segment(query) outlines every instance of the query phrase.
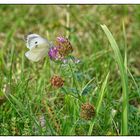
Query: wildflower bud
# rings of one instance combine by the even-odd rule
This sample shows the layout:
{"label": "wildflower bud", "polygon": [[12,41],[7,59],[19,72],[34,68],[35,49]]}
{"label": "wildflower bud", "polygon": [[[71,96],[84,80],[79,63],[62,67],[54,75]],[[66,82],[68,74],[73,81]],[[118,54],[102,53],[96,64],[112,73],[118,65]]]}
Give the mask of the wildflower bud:
{"label": "wildflower bud", "polygon": [[81,106],[81,115],[80,113],[81,117],[82,118],[86,120],[91,120],[94,115],[95,115],[95,111],[94,106],[88,103],[84,104]]}
{"label": "wildflower bud", "polygon": [[58,88],[63,86],[64,82],[64,81],[61,77],[57,76],[53,76],[51,79],[51,85],[54,87]]}

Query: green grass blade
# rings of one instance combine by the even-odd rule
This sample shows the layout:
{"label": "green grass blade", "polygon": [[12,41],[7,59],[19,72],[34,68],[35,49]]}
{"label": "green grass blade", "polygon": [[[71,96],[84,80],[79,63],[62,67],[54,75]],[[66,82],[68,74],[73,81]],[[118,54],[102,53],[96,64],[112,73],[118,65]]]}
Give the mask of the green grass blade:
{"label": "green grass blade", "polygon": [[[21,109],[19,110],[23,112],[23,113],[28,115],[30,119],[31,117],[32,119],[38,127],[41,133],[42,131],[42,129],[36,118],[36,117],[31,114],[30,113],[30,112],[26,110],[22,103],[19,101],[17,100],[19,99],[15,98],[11,93],[10,96],[14,102],[15,102],[18,107],[18,109]],[[13,104],[9,99],[10,103],[12,103],[12,104],[14,108],[18,113],[18,115],[19,113],[21,117],[21,115]]]}
{"label": "green grass blade", "polygon": [[127,75],[123,61],[123,59],[120,52],[119,48],[114,38],[109,30],[106,26],[107,25],[101,25],[101,26],[107,37],[115,54],[115,59],[117,62],[119,67],[121,79],[123,92],[122,97],[123,95],[122,108],[122,124],[121,131],[122,135],[128,135],[128,79]]}
{"label": "green grass blade", "polygon": [[98,115],[101,105],[105,91],[106,85],[107,87],[107,82],[109,77],[109,73],[108,73],[102,85],[101,90],[101,94],[99,96],[96,106],[96,114]]}
{"label": "green grass blade", "polygon": [[93,121],[92,123],[91,121],[90,127],[88,133],[88,135],[91,135],[92,133],[93,127],[95,123],[97,116],[98,118],[99,110],[100,110],[103,99],[103,98],[107,84],[108,79],[109,77],[109,73],[108,73],[102,85],[100,94],[97,101],[96,106],[96,115]]}
{"label": "green grass blade", "polygon": [[81,92],[80,95],[82,95],[84,91],[95,79],[95,77],[93,78],[83,87]]}
{"label": "green grass blade", "polygon": [[125,55],[124,61],[125,69],[127,74],[127,40],[126,36],[125,25],[124,20],[122,24],[124,25],[122,25],[123,27],[123,32],[124,40],[125,44],[124,42],[125,48],[125,52],[124,57]]}
{"label": "green grass blade", "polygon": [[134,77],[129,69],[127,67],[128,74],[131,78],[132,79],[137,91],[138,96],[140,97],[140,92],[139,87]]}

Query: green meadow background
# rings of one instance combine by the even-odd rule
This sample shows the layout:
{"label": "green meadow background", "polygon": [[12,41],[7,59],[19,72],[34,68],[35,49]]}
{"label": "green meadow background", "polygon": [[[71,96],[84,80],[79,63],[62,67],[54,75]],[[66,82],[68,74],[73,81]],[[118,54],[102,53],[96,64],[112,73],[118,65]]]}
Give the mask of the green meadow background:
{"label": "green meadow background", "polygon": [[[140,83],[140,5],[0,5],[0,135],[140,135],[140,93],[139,89]],[[69,67],[61,66],[51,61],[50,61],[48,57],[36,63],[28,60],[24,55],[27,50],[23,37],[30,32],[35,33],[47,38],[50,41],[54,42],[57,36],[67,36],[74,48],[72,55],[82,61],[78,64],[72,64],[72,71]],[[128,120],[124,126],[128,126],[126,134],[122,132],[124,125],[122,122],[124,112],[122,105],[124,101],[122,97],[123,91],[121,81],[121,75],[115,54],[109,43],[108,39],[101,27],[104,23],[107,26],[117,43],[123,60],[124,61],[127,56],[127,71],[128,85],[125,87],[129,90],[127,94],[128,100]],[[82,103],[76,98],[70,94],[77,96],[77,92],[81,93],[81,97],[84,103],[90,102],[98,111],[98,115],[92,117],[94,118],[88,121],[83,119],[80,115]],[[57,89],[53,88],[50,83],[50,79],[54,74],[62,76],[65,81],[64,87]]]}

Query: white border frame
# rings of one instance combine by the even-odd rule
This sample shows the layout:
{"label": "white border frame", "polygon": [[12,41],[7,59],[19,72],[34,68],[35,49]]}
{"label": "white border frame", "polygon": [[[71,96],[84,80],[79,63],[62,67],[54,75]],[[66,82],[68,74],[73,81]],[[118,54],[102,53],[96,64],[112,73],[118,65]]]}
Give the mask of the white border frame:
{"label": "white border frame", "polygon": [[58,0],[29,0],[31,1],[27,0],[2,0],[4,1],[0,1],[0,4],[140,4],[140,1],[138,0],[60,0],[62,1]]}
{"label": "white border frame", "polygon": [[[63,0],[59,1],[61,0],[29,0],[31,1],[27,0],[2,0],[4,1],[0,1],[0,4],[57,4],[55,5],[60,4],[140,4],[140,1],[136,0],[95,0],[97,1],[93,0]],[[88,136],[84,137],[78,136],[80,137],[74,136],[76,137],[70,136],[62,136],[64,137],[58,136],[59,137],[55,136],[56,137],[52,136],[36,136],[38,137],[34,136],[33,137],[29,136],[31,137],[25,136],[21,136],[23,137],[18,136],[14,137],[15,136],[10,137],[12,136],[0,136],[0,139],[11,140],[27,139],[31,140],[30,139],[34,138],[34,140],[39,140],[41,139],[46,140],[46,138],[48,139],[57,140],[61,140],[65,139],[69,140],[73,139],[71,140],[76,140],[77,138],[81,140],[87,139],[90,140],[98,140],[102,139],[107,140],[111,139],[109,140],[116,139],[114,140],[123,139],[131,140],[134,139],[132,140],[139,139],[140,137],[138,136],[127,136],[129,137],[125,136],[123,137],[121,136],[118,137],[114,136],[116,137],[108,136],[98,136],[100,137],[94,136]]]}

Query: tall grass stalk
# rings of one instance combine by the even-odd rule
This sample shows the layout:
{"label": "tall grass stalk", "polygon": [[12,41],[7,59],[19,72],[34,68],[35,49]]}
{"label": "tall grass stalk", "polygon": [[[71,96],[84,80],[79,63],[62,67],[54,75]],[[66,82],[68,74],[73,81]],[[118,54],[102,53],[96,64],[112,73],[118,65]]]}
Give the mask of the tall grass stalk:
{"label": "tall grass stalk", "polygon": [[[115,56],[115,60],[117,61],[120,72],[121,79],[123,92],[122,94],[123,98],[122,103],[122,118],[121,133],[123,135],[128,135],[128,78],[126,70],[126,66],[123,61],[123,59],[120,52],[119,48],[113,36],[109,30],[106,26],[107,25],[101,25],[101,26],[107,37],[111,45],[112,50],[113,49]],[[126,59],[125,62],[126,64]]]}
{"label": "tall grass stalk", "polygon": [[70,15],[69,11],[70,5],[68,5],[70,4],[66,5],[66,29],[67,27],[66,33],[66,37],[69,38],[70,34],[69,30],[70,26]]}
{"label": "tall grass stalk", "polygon": [[123,21],[122,25],[123,27],[123,31],[124,41],[125,45],[124,43],[125,49],[125,51],[124,54],[125,52],[124,57],[124,63],[126,72],[127,74],[127,41],[126,34],[124,21]]}

